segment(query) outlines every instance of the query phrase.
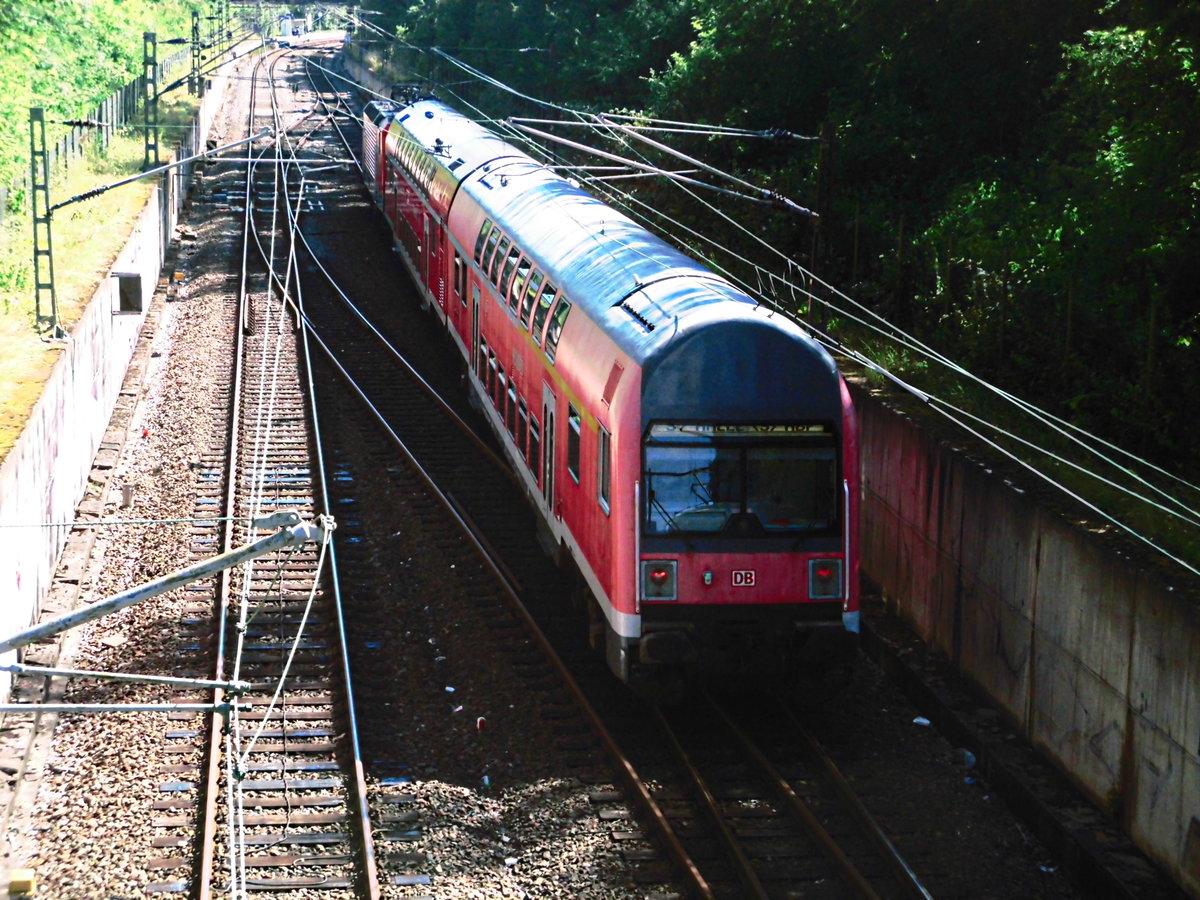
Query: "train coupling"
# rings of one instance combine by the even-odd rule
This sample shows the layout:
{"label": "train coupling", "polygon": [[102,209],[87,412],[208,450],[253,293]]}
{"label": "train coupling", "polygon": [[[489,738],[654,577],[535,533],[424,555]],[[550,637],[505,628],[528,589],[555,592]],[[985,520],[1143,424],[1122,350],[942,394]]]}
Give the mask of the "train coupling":
{"label": "train coupling", "polygon": [[697,649],[691,635],[682,629],[668,629],[659,631],[651,631],[644,633],[640,640],[638,648],[638,662],[646,664],[680,665],[695,662],[699,657]]}

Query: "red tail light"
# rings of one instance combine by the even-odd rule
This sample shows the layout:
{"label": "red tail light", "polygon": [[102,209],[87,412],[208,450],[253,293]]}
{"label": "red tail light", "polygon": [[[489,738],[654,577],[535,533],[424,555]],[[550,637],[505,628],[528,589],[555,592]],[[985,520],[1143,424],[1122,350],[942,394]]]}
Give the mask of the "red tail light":
{"label": "red tail light", "polygon": [[809,599],[818,600],[839,599],[843,596],[842,573],[842,560],[809,560]]}
{"label": "red tail light", "polygon": [[641,565],[642,581],[642,601],[673,601],[677,599],[677,562],[672,560],[660,560],[656,561],[643,561]]}

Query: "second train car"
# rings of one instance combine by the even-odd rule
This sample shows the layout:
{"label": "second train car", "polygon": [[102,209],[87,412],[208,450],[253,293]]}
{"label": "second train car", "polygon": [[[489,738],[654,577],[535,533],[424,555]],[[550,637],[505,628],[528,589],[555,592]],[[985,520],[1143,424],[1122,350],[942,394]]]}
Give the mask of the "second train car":
{"label": "second train car", "polygon": [[856,420],[846,386],[831,356],[799,327],[491,131],[435,99],[368,103],[364,115],[364,158],[370,189],[425,300],[445,324],[470,373],[470,385],[562,557],[570,557],[588,589],[591,637],[619,679],[653,691],[699,676],[818,674],[842,670],[856,652],[859,625],[858,552],[859,469]]}

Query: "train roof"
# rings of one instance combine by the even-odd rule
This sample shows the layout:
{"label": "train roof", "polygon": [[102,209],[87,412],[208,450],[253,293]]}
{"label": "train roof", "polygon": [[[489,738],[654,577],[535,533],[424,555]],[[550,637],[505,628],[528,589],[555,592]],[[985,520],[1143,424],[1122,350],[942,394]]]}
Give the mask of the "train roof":
{"label": "train roof", "polygon": [[384,118],[394,119],[439,162],[433,184],[425,185],[432,199],[444,196],[448,209],[459,192],[467,194],[559,288],[636,361],[647,366],[684,332],[736,322],[781,330],[826,358],[825,369],[837,371],[831,359],[796,323],[765,308],[727,281],[586,191],[454,109],[435,100],[423,99],[383,111],[367,112],[382,128]]}

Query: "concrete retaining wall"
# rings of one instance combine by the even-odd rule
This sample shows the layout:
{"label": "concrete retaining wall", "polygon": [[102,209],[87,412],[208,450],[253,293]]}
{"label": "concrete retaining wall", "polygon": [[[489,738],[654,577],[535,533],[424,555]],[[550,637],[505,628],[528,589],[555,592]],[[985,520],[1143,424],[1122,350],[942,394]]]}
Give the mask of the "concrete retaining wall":
{"label": "concrete retaining wall", "polygon": [[[185,173],[173,170],[161,180],[137,221],[131,237],[114,262],[111,273],[139,273],[142,287],[142,313],[120,313],[117,278],[105,278],[72,331],[27,425],[0,468],[0,635],[15,633],[35,620],[47,595],[91,467],[112,412],[158,280],[166,248],[181,208]],[[221,107],[226,78],[215,77],[198,113],[195,146],[203,146],[216,111]],[[0,695],[7,696],[12,678],[0,672]],[[15,654],[8,653],[0,661],[12,662]]]}
{"label": "concrete retaining wall", "polygon": [[1200,896],[1200,590],[1182,569],[1173,582],[1115,550],[1113,543],[1045,508],[1025,492],[952,449],[864,390],[853,391],[862,422],[864,503],[863,566],[894,608],[930,646],[945,654],[1003,708],[1033,744],[1075,779],[1100,806],[1118,818],[1135,841],[1193,894]]}

